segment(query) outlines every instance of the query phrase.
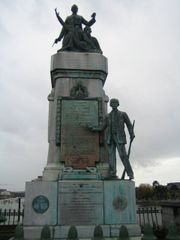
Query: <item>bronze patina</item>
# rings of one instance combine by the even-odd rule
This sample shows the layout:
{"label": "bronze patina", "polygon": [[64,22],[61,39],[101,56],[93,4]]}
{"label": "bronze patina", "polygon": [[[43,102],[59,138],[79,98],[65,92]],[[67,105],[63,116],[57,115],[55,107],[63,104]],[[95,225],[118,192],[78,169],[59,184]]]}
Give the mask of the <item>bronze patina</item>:
{"label": "bronze patina", "polygon": [[[77,14],[78,10],[78,8],[76,4],[71,7],[72,15],[68,16],[65,21],[61,18],[59,12],[58,13],[56,8],[55,13],[58,20],[62,26],[62,29],[58,38],[56,38],[53,45],[58,43],[58,42],[62,40],[62,47],[59,51],[64,51],[85,52],[95,52],[102,53],[102,51],[96,38],[91,36],[91,28],[90,28],[96,21],[95,19],[96,13],[91,14],[91,19],[92,20],[88,21],[83,17]],[[85,27],[83,30],[83,25],[85,25]]]}

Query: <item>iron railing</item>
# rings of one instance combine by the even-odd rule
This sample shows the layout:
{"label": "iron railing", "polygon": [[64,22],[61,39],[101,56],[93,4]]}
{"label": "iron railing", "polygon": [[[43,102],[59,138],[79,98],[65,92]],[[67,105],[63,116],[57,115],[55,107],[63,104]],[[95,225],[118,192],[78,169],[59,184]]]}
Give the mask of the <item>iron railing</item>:
{"label": "iron railing", "polygon": [[145,225],[145,224],[149,224],[153,226],[160,227],[158,226],[162,226],[162,211],[161,207],[153,206],[148,207],[150,206],[146,207],[138,207],[137,212],[138,220],[139,224],[141,227]]}
{"label": "iron railing", "polygon": [[24,213],[24,209],[20,210],[22,211],[18,211],[15,209],[7,209],[1,210],[0,208],[0,225],[17,225],[18,223],[22,224],[23,223]]}
{"label": "iron railing", "polygon": [[[137,210],[137,217],[139,224],[141,227],[148,223],[152,225],[153,226],[161,226],[162,224],[162,211],[161,207],[151,206],[153,207],[138,207]],[[3,209],[5,210],[0,209],[0,219],[2,219],[2,221],[0,221],[0,225],[17,225],[18,223],[23,224],[24,212],[24,210],[22,206],[18,206],[20,207],[17,209]],[[4,218],[4,222],[3,220]]]}

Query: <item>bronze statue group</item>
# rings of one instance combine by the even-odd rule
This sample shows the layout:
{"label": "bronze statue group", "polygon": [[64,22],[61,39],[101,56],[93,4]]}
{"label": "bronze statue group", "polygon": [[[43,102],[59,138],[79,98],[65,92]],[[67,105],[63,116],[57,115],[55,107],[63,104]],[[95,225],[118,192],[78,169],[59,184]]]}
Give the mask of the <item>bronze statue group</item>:
{"label": "bronze statue group", "polygon": [[[77,14],[79,8],[75,5],[73,5],[71,9],[72,13],[72,15],[68,16],[64,22],[57,11],[57,9],[55,9],[55,13],[58,20],[62,26],[62,29],[58,38],[55,39],[54,43],[56,44],[60,41],[62,40],[62,47],[59,51],[67,51],[88,52],[93,52],[102,53],[102,51],[96,38],[91,36],[91,26],[96,22],[95,18],[96,14],[94,13],[90,16],[92,17],[90,21],[85,20],[83,17]],[[83,29],[82,25],[84,24],[85,25],[84,29]]]}

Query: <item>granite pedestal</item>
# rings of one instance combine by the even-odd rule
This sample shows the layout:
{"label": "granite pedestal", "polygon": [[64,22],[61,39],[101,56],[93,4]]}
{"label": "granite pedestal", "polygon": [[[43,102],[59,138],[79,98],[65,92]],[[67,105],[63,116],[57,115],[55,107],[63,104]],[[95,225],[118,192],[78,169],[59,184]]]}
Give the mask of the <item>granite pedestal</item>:
{"label": "granite pedestal", "polygon": [[[129,231],[131,237],[138,237],[140,234],[140,228],[137,224],[136,213],[135,195],[134,190],[134,182],[130,181],[112,180],[107,180],[103,181],[99,180],[63,180],[58,182],[43,182],[45,181],[31,182],[27,183],[26,189],[25,204],[26,204],[25,211],[24,227],[26,239],[31,239],[30,236],[34,239],[38,239],[40,235],[42,227],[47,224],[51,227],[54,235],[54,239],[63,239],[67,237],[69,227],[73,225],[77,226],[79,238],[91,238],[93,235],[94,227],[99,224],[102,226],[104,235],[106,237],[117,237],[119,232],[120,225],[126,225]],[[35,206],[34,202],[40,195],[46,198],[49,203],[47,210],[45,201],[37,201]],[[46,210],[42,212],[43,208]]]}

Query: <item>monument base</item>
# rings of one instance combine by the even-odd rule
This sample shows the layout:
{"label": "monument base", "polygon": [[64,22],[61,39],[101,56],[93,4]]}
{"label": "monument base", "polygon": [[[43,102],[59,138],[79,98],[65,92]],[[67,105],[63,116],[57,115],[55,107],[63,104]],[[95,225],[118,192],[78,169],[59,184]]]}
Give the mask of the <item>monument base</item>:
{"label": "monument base", "polygon": [[120,226],[125,224],[128,229],[131,239],[137,239],[140,235],[140,228],[137,223],[135,195],[135,185],[133,181],[115,179],[117,180],[62,180],[58,182],[42,181],[29,182],[26,184],[25,205],[24,228],[26,240],[39,239],[43,226],[48,225],[51,229],[53,238],[58,240],[67,238],[69,227],[72,225],[77,226],[79,239],[92,238],[95,226],[97,225],[101,225],[103,229],[104,237],[109,238],[116,238],[119,233]]}
{"label": "monument base", "polygon": [[[67,239],[68,233],[70,226],[49,226],[51,230],[51,233],[52,239],[57,240],[62,240]],[[101,225],[101,226],[103,230],[103,234],[106,239],[116,239],[116,240],[119,235],[119,230],[121,226],[122,225]],[[39,240],[43,226],[34,226],[30,227],[24,226],[25,239],[30,240]],[[82,226],[76,226],[77,232],[78,230],[78,235],[79,239],[92,239],[94,231],[94,229],[96,225],[90,225],[86,226],[80,225]],[[141,233],[139,225],[135,224],[125,224],[128,230],[129,234],[131,240],[140,240],[141,238]]]}

